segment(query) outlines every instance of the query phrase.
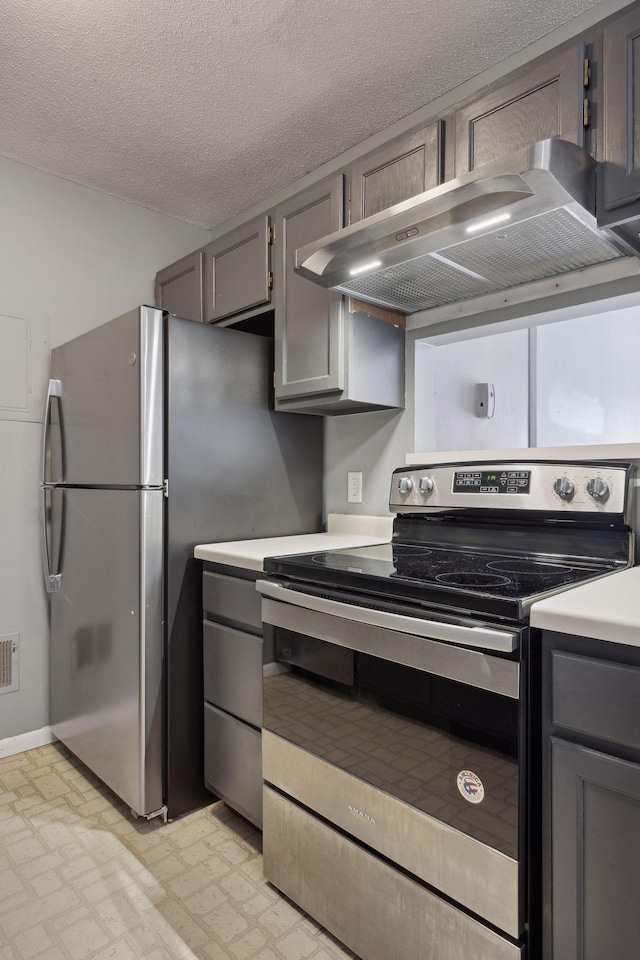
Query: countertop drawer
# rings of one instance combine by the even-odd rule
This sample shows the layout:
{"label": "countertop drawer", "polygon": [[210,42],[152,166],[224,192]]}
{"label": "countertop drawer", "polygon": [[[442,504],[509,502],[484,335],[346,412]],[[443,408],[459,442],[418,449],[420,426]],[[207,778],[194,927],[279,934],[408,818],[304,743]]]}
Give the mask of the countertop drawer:
{"label": "countertop drawer", "polygon": [[262,727],[262,679],[263,645],[261,638],[205,619],[203,627],[204,692],[205,700],[258,727]]}
{"label": "countertop drawer", "polygon": [[204,571],[203,576],[203,608],[205,612],[211,614],[215,620],[260,635],[262,631],[261,606],[261,595],[256,591],[255,579],[242,579]]}
{"label": "countertop drawer", "polygon": [[640,751],[640,669],[631,665],[609,662],[558,650],[551,651],[552,700],[552,721],[554,726],[632,748]]}

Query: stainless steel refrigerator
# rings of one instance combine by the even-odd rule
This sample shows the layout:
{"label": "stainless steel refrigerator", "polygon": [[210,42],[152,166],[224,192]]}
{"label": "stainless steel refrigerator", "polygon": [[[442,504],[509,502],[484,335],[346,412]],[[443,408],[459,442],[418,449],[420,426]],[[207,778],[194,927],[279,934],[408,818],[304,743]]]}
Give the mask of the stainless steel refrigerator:
{"label": "stainless steel refrigerator", "polygon": [[182,320],[145,305],[53,350],[43,441],[43,551],[46,584],[51,596],[51,721],[54,734],[140,816],[179,815],[211,799],[203,785],[203,731],[201,563],[192,557],[195,543],[291,534],[321,529],[322,425],[319,418],[272,411],[273,342],[258,336]]}

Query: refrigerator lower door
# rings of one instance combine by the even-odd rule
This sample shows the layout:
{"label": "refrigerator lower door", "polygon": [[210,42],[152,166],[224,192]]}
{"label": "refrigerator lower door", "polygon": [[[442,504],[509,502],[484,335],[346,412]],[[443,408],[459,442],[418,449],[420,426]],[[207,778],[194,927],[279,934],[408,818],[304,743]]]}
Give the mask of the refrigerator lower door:
{"label": "refrigerator lower door", "polygon": [[60,543],[57,571],[61,576],[59,589],[52,595],[51,620],[51,712],[53,733],[138,815],[149,815],[163,806],[162,558],[163,554],[163,496],[161,491],[56,488],[52,493],[49,511],[52,530],[59,530]]}

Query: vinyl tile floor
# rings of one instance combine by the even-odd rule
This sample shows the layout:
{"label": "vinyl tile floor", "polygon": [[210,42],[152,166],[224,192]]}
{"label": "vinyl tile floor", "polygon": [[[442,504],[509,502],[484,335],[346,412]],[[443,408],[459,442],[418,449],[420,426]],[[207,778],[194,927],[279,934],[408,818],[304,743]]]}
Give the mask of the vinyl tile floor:
{"label": "vinyl tile floor", "polygon": [[118,798],[59,743],[0,760],[0,960],[227,960],[345,960],[354,956],[266,881],[262,873],[261,834],[219,801],[166,825],[136,820]]}

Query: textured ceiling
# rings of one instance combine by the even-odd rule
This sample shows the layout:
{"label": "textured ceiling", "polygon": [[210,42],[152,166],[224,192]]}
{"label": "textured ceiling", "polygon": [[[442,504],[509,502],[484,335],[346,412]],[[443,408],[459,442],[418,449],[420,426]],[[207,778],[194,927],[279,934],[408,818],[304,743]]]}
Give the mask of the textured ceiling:
{"label": "textured ceiling", "polygon": [[591,0],[261,0],[0,0],[0,153],[41,169],[208,228],[226,220],[396,120],[418,108],[596,4]]}

